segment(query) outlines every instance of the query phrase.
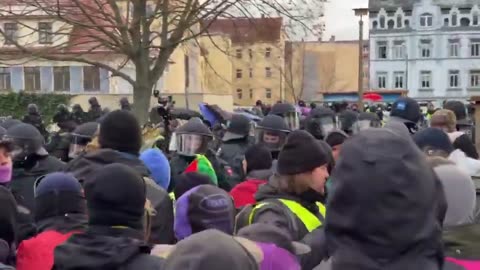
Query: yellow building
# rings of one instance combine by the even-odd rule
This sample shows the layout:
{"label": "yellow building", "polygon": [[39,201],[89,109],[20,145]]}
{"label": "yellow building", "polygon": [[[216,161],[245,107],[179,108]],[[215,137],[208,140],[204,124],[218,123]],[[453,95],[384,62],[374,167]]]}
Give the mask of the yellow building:
{"label": "yellow building", "polygon": [[231,40],[231,48],[223,53],[228,55],[228,59],[224,59],[224,66],[232,65],[232,80],[231,93],[233,96],[235,105],[244,106],[253,106],[257,100],[261,100],[267,104],[272,104],[280,100],[285,100],[285,95],[283,90],[284,84],[284,68],[285,36],[282,29],[282,18],[236,18],[232,19],[221,19],[213,21],[207,21],[206,24],[210,24],[208,31],[210,35],[221,34],[228,35]]}
{"label": "yellow building", "polygon": [[358,41],[331,41],[329,42],[287,42],[286,49],[286,61],[285,74],[286,72],[285,92],[293,98],[302,99],[309,101],[318,101],[323,100],[323,95],[337,93],[350,93],[358,91],[358,68],[359,56]]}

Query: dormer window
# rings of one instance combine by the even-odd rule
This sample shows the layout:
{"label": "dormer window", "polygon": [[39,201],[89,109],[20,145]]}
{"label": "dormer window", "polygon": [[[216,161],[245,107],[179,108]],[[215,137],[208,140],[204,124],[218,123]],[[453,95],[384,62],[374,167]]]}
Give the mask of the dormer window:
{"label": "dormer window", "polygon": [[458,17],[457,13],[453,13],[452,16],[452,26],[457,26],[458,22]]}
{"label": "dormer window", "polygon": [[476,12],[475,12],[472,17],[472,24],[475,26],[479,25],[479,14]]}
{"label": "dormer window", "polygon": [[403,20],[401,15],[398,15],[397,18],[397,28],[402,28],[403,26]]}
{"label": "dormer window", "polygon": [[384,29],[385,28],[385,24],[386,20],[384,16],[380,16],[379,21],[379,27],[380,29]]}
{"label": "dormer window", "polygon": [[39,43],[42,44],[51,44],[53,40],[52,27],[52,23],[44,22],[40,22],[38,25]]}
{"label": "dormer window", "polygon": [[433,26],[433,15],[428,13],[427,13],[420,15],[420,26],[423,27],[429,27]]}

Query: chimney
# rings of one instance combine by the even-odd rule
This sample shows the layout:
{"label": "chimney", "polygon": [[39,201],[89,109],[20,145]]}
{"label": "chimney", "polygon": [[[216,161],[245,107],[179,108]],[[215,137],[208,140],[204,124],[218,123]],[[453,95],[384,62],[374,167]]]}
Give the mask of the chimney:
{"label": "chimney", "polygon": [[337,36],[333,35],[331,36],[329,41],[331,42],[335,42],[336,38],[336,37]]}

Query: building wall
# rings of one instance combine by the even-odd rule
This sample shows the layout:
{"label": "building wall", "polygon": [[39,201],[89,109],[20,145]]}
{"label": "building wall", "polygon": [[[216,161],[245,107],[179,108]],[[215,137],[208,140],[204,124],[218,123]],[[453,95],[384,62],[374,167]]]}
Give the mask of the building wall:
{"label": "building wall", "polygon": [[233,86],[232,82],[233,76],[233,64],[229,53],[232,47],[231,40],[228,35],[219,34],[217,35],[202,36],[199,41],[202,50],[201,65],[202,78],[201,81],[202,92],[204,93],[224,95],[232,95],[233,91]]}
{"label": "building wall", "polygon": [[[472,85],[470,72],[480,70],[480,55],[472,55],[472,43],[480,41],[480,17],[474,24],[474,14],[480,14],[479,4],[474,5],[472,1],[443,1],[443,2],[423,0],[392,12],[388,12],[382,8],[375,12],[371,12],[370,23],[371,28],[370,41],[371,52],[370,57],[370,83],[373,89],[407,89],[409,96],[420,99],[433,100],[452,98],[464,99],[480,93],[480,85]],[[450,86],[450,71],[458,71],[458,86]],[[430,86],[422,84],[422,72],[431,72]],[[404,73],[404,87],[398,87],[394,75]],[[458,43],[458,56],[450,55],[450,43]],[[421,16],[431,14],[431,26],[427,21],[422,25]],[[403,46],[404,53],[402,57],[394,57],[394,52],[399,50],[398,46]],[[386,59],[381,54],[381,45],[386,43],[387,49]],[[429,48],[430,57],[426,58],[421,54],[424,47]],[[385,85],[379,83],[381,74],[387,75]],[[457,24],[453,25],[455,13],[457,17]],[[386,24],[380,23],[383,17]]]}

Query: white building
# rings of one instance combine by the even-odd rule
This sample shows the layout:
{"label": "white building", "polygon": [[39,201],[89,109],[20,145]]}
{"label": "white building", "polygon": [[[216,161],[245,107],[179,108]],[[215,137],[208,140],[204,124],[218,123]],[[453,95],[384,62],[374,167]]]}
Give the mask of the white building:
{"label": "white building", "polygon": [[375,90],[396,89],[408,89],[408,96],[421,100],[465,99],[471,96],[480,95],[480,0],[370,0],[369,6],[370,12],[370,82],[371,88]]}

